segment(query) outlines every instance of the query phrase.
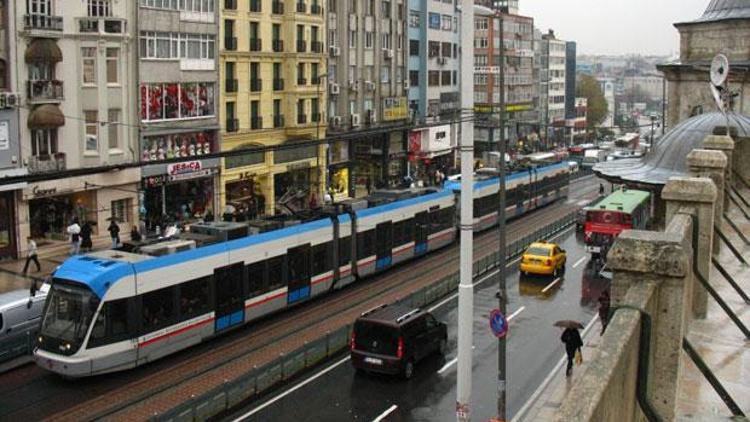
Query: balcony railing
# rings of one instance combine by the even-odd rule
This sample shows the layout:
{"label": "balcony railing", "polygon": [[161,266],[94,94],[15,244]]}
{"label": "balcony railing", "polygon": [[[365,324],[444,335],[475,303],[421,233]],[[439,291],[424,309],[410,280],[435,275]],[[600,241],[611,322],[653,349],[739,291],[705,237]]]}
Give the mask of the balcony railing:
{"label": "balcony railing", "polygon": [[225,92],[232,93],[237,92],[238,90],[238,80],[236,79],[226,79],[225,82]]}
{"label": "balcony railing", "polygon": [[310,10],[311,14],[317,15],[321,15],[323,12],[323,7],[317,4],[312,4]]}
{"label": "balcony railing", "polygon": [[274,52],[283,52],[284,46],[283,40],[275,39],[273,40],[272,41],[272,48]]}
{"label": "balcony railing", "polygon": [[231,51],[236,51],[237,49],[237,38],[235,37],[225,37],[225,49]]}
{"label": "balcony railing", "polygon": [[274,128],[280,128],[284,127],[284,116],[282,115],[274,115],[273,120]]}
{"label": "balcony railing", "polygon": [[237,132],[239,129],[239,119],[231,118],[227,118],[226,121],[226,132]]}
{"label": "balcony railing", "polygon": [[274,78],[273,81],[273,90],[275,91],[279,91],[284,90],[284,79],[282,78]]}
{"label": "balcony railing", "polygon": [[63,81],[57,80],[38,80],[34,81],[27,81],[27,94],[28,100],[33,102],[38,101],[62,101],[64,97]]}
{"label": "balcony railing", "polygon": [[250,91],[253,92],[258,92],[262,90],[262,80],[259,78],[251,78],[250,83]]}
{"label": "balcony railing", "polygon": [[254,12],[257,13],[261,12],[261,0],[250,0],[250,12]]}
{"label": "balcony railing", "polygon": [[323,51],[323,42],[321,41],[312,41],[311,44],[311,48],[312,52],[317,53],[322,53]]}
{"label": "balcony railing", "polygon": [[254,52],[261,51],[262,47],[262,39],[258,38],[251,38],[249,41],[249,49]]}
{"label": "balcony railing", "polygon": [[307,45],[305,40],[297,40],[297,52],[302,53],[306,52],[307,48]]}
{"label": "balcony railing", "polygon": [[298,114],[297,123],[300,124],[306,124],[307,122],[307,115],[305,114]]}
{"label": "balcony railing", "polygon": [[65,170],[66,168],[66,157],[64,152],[60,152],[50,155],[30,156],[28,160],[28,168],[29,172],[34,173],[49,172]]}
{"label": "balcony railing", "polygon": [[307,79],[303,78],[297,78],[297,85],[298,85],[302,86],[307,85]]}
{"label": "balcony railing", "polygon": [[59,31],[63,31],[63,20],[62,16],[53,16],[42,14],[28,14],[24,16],[24,24],[26,30],[38,30]]}
{"label": "balcony railing", "polygon": [[284,14],[284,3],[281,1],[273,1],[272,4],[272,13],[275,14]]}
{"label": "balcony railing", "polygon": [[305,13],[307,12],[307,8],[305,3],[301,2],[297,2],[296,7],[296,11],[299,13]]}
{"label": "balcony railing", "polygon": [[255,130],[257,129],[261,129],[263,128],[262,117],[260,116],[251,116],[251,129]]}
{"label": "balcony railing", "polygon": [[123,19],[109,18],[84,17],[78,19],[79,33],[86,33],[117,34],[122,35],[125,33],[126,25],[126,21]]}

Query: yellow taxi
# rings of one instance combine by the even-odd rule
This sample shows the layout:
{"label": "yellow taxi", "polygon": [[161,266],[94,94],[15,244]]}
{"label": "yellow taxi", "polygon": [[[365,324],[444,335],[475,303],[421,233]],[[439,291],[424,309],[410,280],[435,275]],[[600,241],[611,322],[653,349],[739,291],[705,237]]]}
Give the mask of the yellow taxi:
{"label": "yellow taxi", "polygon": [[566,256],[566,251],[562,249],[554,243],[543,241],[532,243],[524,252],[520,266],[520,271],[525,275],[531,274],[546,275],[552,275],[556,277],[565,270]]}

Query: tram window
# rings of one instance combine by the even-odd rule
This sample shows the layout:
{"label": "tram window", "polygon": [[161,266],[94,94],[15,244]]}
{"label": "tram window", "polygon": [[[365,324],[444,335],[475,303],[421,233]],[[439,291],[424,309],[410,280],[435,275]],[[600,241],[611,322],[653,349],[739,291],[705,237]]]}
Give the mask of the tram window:
{"label": "tram window", "polygon": [[351,236],[347,236],[339,239],[339,266],[343,266],[349,264],[351,257]]}
{"label": "tram window", "polygon": [[87,346],[89,348],[101,346],[124,340],[129,338],[127,319],[128,319],[128,308],[127,303],[128,299],[122,299],[120,300],[106,302],[98,315]]}
{"label": "tram window", "polygon": [[411,218],[403,221],[402,222],[403,225],[402,240],[401,244],[405,244],[414,241],[414,218]]}
{"label": "tram window", "polygon": [[374,237],[375,231],[372,229],[357,234],[357,259],[361,259],[374,255]]}
{"label": "tram window", "polygon": [[180,315],[182,320],[187,319],[201,314],[207,312],[210,306],[209,295],[209,284],[212,276],[209,276],[189,281],[180,286]]}
{"label": "tram window", "polygon": [[326,242],[326,243],[317,245],[312,248],[312,253],[313,275],[321,274],[331,270],[332,254],[332,242]]}
{"label": "tram window", "polygon": [[251,264],[247,266],[248,282],[249,286],[248,288],[249,296],[253,297],[266,292],[268,290],[265,280],[265,261],[262,261]]}
{"label": "tram window", "polygon": [[413,220],[402,220],[404,221],[395,222],[393,225],[393,245],[396,246],[404,245],[410,241],[410,229],[413,224]]}
{"label": "tram window", "polygon": [[166,326],[173,322],[175,316],[174,297],[174,286],[144,294],[142,298],[142,324],[143,332],[149,332]]}
{"label": "tram window", "polygon": [[268,266],[268,291],[273,290],[284,286],[285,284],[283,276],[283,271],[284,255],[281,255],[267,260]]}
{"label": "tram window", "polygon": [[308,279],[310,270],[309,263],[309,254],[310,250],[309,245],[289,249],[287,254],[288,258],[288,281],[296,281]]}

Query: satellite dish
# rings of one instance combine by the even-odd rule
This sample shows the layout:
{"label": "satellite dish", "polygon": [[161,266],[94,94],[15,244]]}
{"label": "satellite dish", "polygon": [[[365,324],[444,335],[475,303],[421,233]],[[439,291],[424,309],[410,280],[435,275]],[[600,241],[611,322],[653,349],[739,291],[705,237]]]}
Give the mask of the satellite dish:
{"label": "satellite dish", "polygon": [[728,59],[724,54],[719,54],[714,57],[711,63],[710,70],[710,77],[711,83],[715,86],[722,86],[726,81],[728,77],[730,68]]}

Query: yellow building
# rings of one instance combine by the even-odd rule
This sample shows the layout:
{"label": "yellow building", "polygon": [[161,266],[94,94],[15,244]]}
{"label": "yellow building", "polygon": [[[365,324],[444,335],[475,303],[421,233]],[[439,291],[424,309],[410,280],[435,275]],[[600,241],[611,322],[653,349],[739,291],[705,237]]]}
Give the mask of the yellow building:
{"label": "yellow building", "polygon": [[[296,142],[325,138],[327,124],[325,117],[326,89],[322,75],[326,72],[325,17],[321,0],[221,0],[220,96],[221,148],[226,151],[256,146],[292,145]],[[325,189],[327,146],[306,146],[225,158],[221,172],[222,206],[247,207],[252,215],[257,208],[259,214],[275,214],[289,198],[288,205],[293,208],[305,208],[313,202],[321,203]]]}

